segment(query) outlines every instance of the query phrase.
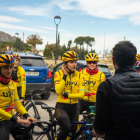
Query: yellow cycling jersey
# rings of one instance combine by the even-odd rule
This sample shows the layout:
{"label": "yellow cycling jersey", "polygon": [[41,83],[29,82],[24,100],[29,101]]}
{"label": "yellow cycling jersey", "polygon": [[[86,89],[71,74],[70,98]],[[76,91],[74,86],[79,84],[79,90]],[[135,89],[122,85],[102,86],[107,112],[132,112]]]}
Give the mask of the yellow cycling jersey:
{"label": "yellow cycling jersey", "polygon": [[13,80],[18,88],[21,88],[21,93],[18,93],[22,95],[20,96],[24,99],[25,99],[26,87],[26,79],[25,70],[20,66],[18,66],[17,74],[17,78],[19,79],[15,80],[17,81]]}
{"label": "yellow cycling jersey", "polygon": [[86,71],[86,69],[83,70],[79,73],[82,74],[82,75],[84,82],[82,83],[85,88],[84,87],[85,91],[85,95],[83,100],[91,102],[96,102],[96,95],[98,87],[99,86],[101,82],[105,81],[106,78],[105,77],[104,73],[100,72],[102,71],[97,71],[99,72],[93,75],[88,74]]}
{"label": "yellow cycling jersey", "polygon": [[13,81],[12,79],[7,85],[5,85],[1,83],[0,84],[0,121],[5,120],[10,120],[11,118],[14,114],[14,113],[13,109],[11,109],[8,111],[7,109],[12,106],[15,106],[18,111],[23,115],[27,113],[27,112],[21,103],[18,96],[17,92],[17,88],[14,82]]}
{"label": "yellow cycling jersey", "polygon": [[[85,93],[84,88],[82,81],[83,78],[82,75],[80,76],[78,71],[76,70],[71,74],[67,73],[66,80],[66,82],[63,78],[64,74],[63,74],[62,70],[60,70],[56,72],[54,76],[55,90],[58,96],[57,97],[57,102],[71,104],[78,103],[78,99],[83,99]],[[62,95],[62,91],[63,92],[68,94],[68,98],[67,98]]]}

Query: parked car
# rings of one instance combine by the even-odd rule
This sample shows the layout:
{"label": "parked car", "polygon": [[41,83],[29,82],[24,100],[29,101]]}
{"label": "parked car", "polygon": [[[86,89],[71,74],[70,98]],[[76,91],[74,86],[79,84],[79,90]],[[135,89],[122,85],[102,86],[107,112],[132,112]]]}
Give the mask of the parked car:
{"label": "parked car", "polygon": [[[108,70],[108,66],[104,64],[98,63],[97,66],[99,70],[100,71],[101,71],[105,74],[106,78],[111,77],[109,76],[113,76],[112,75],[109,69]],[[52,89],[54,89],[54,75],[56,71],[61,70],[61,68],[63,64],[63,62],[60,63],[54,67],[51,71],[52,71]],[[86,68],[87,65],[85,60],[78,60],[77,63],[77,68],[76,66],[77,71],[79,71]]]}
{"label": "parked car", "polygon": [[[35,90],[37,91],[36,94],[40,95],[42,99],[48,99],[50,96],[51,89],[52,83],[52,78],[51,71],[49,70],[41,56],[37,55],[38,54],[29,53],[13,52],[19,54],[20,58],[20,66],[25,70],[26,76],[26,94],[30,93],[29,92],[29,90]],[[5,52],[8,53],[10,52]]]}

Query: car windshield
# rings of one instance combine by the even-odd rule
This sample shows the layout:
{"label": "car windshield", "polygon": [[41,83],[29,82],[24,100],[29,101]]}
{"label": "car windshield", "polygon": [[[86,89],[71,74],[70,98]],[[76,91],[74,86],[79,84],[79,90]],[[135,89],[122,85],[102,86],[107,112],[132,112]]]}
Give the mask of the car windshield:
{"label": "car windshield", "polygon": [[99,71],[101,71],[105,74],[110,74],[109,69],[107,67],[99,66],[98,64],[97,68],[98,66]]}
{"label": "car windshield", "polygon": [[37,58],[25,57],[21,57],[20,64],[22,66],[38,66],[42,67],[43,66],[44,68],[45,64],[42,58]]}

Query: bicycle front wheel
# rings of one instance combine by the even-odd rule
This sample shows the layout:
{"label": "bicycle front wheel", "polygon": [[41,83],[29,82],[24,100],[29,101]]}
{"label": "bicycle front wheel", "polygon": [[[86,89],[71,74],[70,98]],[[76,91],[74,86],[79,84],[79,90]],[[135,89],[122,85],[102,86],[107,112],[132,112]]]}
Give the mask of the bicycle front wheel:
{"label": "bicycle front wheel", "polygon": [[[41,102],[35,102],[36,107],[34,107],[34,105],[32,103],[27,106],[26,109],[28,113],[30,116],[31,117],[37,119],[39,121],[49,121],[49,113],[44,109],[42,109],[41,105],[43,104],[47,105],[45,103]],[[36,132],[42,131],[40,130],[41,128],[37,126],[35,126],[33,130],[33,133]]]}

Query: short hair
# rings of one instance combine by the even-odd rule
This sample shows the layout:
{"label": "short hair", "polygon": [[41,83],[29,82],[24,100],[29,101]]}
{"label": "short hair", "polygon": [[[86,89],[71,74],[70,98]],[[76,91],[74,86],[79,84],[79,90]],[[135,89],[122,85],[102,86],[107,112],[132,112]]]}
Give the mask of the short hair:
{"label": "short hair", "polygon": [[137,51],[136,47],[129,41],[120,41],[119,43],[114,46],[113,51],[113,55],[115,59],[116,64],[120,67],[133,66],[134,66],[136,57]]}

